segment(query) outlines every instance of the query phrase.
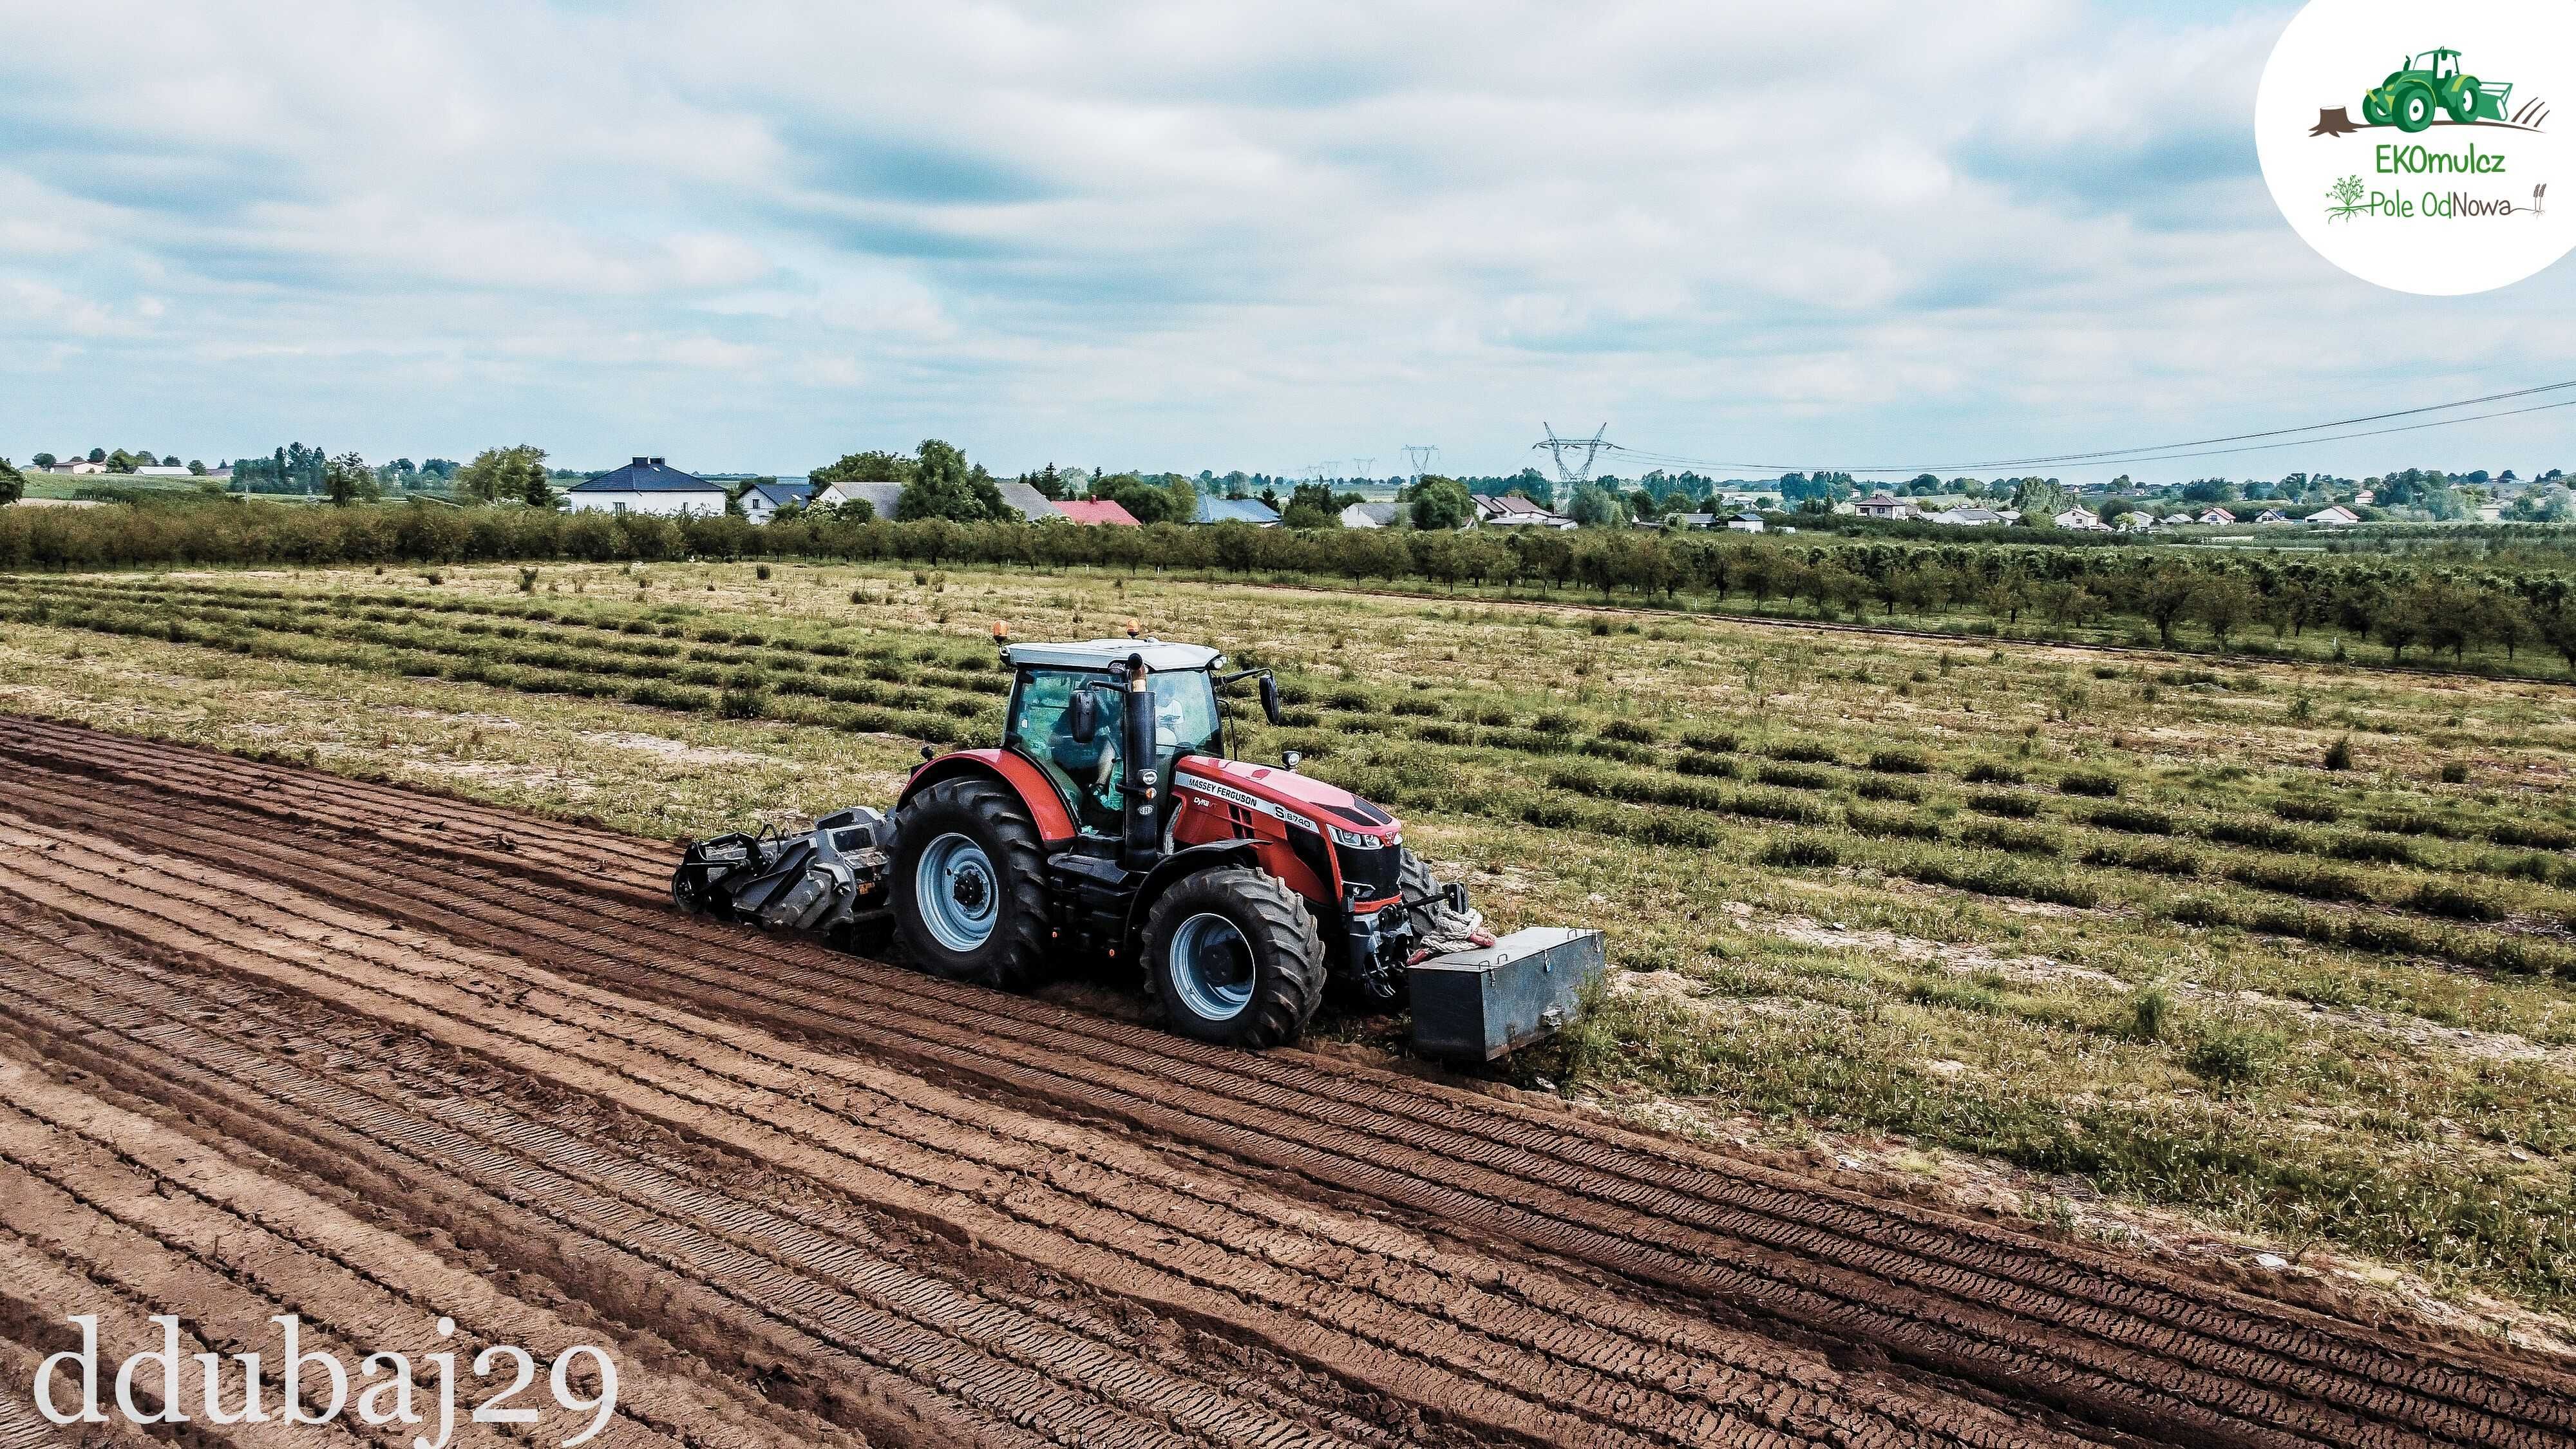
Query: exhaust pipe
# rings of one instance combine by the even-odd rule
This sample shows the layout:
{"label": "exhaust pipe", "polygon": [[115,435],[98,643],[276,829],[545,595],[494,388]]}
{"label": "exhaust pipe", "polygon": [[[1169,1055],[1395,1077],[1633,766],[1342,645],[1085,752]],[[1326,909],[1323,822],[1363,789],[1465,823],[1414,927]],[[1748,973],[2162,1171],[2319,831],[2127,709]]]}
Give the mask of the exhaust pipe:
{"label": "exhaust pipe", "polygon": [[1122,714],[1122,868],[1139,872],[1151,869],[1159,858],[1158,799],[1159,782],[1155,765],[1155,717],[1148,670],[1139,654],[1132,654],[1126,663],[1125,698]]}

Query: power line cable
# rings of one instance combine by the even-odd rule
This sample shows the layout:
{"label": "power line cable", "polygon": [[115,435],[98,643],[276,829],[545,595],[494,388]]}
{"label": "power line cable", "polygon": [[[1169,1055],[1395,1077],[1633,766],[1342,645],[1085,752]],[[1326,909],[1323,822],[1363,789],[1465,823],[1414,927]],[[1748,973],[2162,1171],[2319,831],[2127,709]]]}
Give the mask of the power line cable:
{"label": "power line cable", "polygon": [[[1642,461],[1688,466],[1879,474],[1902,473],[1953,473],[2076,462],[2099,466],[2211,456],[2286,447],[2313,445],[2517,415],[2576,404],[2554,403],[2385,429],[2318,437],[2291,437],[2295,434],[2323,433],[2356,425],[2550,393],[2576,388],[2576,379],[2446,403],[2380,413],[2319,424],[2152,445],[2074,453],[1939,464],[1879,465],[1838,467],[1692,458],[1604,444],[1604,451],[1614,450]],[[2197,452],[2175,451],[2263,438],[2286,438],[2290,441]]]}

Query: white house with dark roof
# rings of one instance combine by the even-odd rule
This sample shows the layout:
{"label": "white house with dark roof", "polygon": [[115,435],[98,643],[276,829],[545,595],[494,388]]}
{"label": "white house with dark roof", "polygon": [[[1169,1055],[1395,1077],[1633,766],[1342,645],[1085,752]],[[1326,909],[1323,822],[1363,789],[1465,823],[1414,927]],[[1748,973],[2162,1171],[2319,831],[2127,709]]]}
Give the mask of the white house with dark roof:
{"label": "white house with dark roof", "polygon": [[1524,497],[1513,494],[1495,496],[1471,495],[1478,514],[1478,522],[1487,526],[1543,527],[1563,530],[1578,527],[1574,520],[1555,513]]}
{"label": "white house with dark roof", "polygon": [[808,502],[815,493],[814,485],[807,483],[787,483],[760,481],[750,483],[741,491],[740,500],[744,515],[752,524],[765,525],[772,521],[781,509]]}
{"label": "white house with dark roof", "polygon": [[1404,511],[1404,505],[1397,502],[1357,502],[1346,506],[1339,514],[1340,524],[1346,528],[1371,529],[1399,527]]}
{"label": "white house with dark roof", "polygon": [[567,507],[572,511],[649,514],[661,516],[723,515],[730,495],[722,486],[668,466],[663,458],[638,456],[625,466],[565,490]]}

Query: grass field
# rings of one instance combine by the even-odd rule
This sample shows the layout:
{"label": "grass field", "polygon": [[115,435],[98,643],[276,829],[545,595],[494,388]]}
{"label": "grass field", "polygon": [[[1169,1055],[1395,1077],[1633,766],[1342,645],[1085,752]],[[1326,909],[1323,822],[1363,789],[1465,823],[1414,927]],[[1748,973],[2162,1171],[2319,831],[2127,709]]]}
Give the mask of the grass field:
{"label": "grass field", "polygon": [[[664,837],[889,797],[920,747],[989,738],[1005,688],[987,633],[1002,618],[1023,638],[1113,633],[1128,619],[1280,669],[1291,725],[1245,729],[1250,752],[1304,751],[1312,770],[1400,810],[1411,841],[1505,925],[1560,921],[1608,928],[1617,973],[1598,1015],[1569,1041],[1513,1060],[1509,1074],[1661,1124],[1775,1142],[1818,1135],[1876,1169],[2005,1184],[2023,1210],[2119,1233],[2168,1209],[2296,1254],[2312,1245],[2555,1312],[2576,1304],[2576,808],[2564,787],[2576,748],[2565,686],[1810,631],[1713,617],[1138,580],[840,566],[671,565],[18,578],[0,586],[0,704],[575,812]],[[1326,1032],[1383,1046],[1384,1022],[1338,1020]]]}

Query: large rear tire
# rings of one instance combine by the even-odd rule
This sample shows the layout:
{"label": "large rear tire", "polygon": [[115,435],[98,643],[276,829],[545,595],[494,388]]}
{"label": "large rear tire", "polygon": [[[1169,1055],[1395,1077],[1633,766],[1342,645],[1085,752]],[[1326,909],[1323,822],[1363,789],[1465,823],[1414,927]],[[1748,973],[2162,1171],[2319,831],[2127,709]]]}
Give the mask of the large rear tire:
{"label": "large rear tire", "polygon": [[1168,888],[1149,912],[1143,943],[1148,988],[1173,1033],[1213,1044],[1258,1050],[1296,1041],[1320,1000],[1325,967],[1320,934],[1306,903],[1275,877],[1255,868],[1233,867],[1201,871]]}
{"label": "large rear tire", "polygon": [[1046,972],[1048,931],[1044,856],[1038,836],[1017,797],[992,781],[968,778],[941,782],[928,788],[902,810],[892,868],[893,906],[897,931],[913,963],[942,978],[1016,990],[1035,984]]}

